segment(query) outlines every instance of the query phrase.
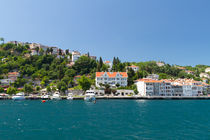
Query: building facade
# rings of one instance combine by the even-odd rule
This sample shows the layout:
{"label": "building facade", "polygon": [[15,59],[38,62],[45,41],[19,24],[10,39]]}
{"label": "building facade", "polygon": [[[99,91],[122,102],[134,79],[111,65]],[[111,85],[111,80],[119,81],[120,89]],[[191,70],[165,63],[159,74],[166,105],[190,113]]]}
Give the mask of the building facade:
{"label": "building facade", "polygon": [[100,84],[105,84],[103,85],[107,84],[113,87],[114,86],[118,85],[123,87],[127,86],[127,80],[128,76],[126,72],[96,72],[96,77],[95,82],[96,80],[96,86],[99,87],[100,87]]}
{"label": "building facade", "polygon": [[191,79],[186,79],[168,80],[167,79],[161,80],[145,79],[147,78],[143,79],[140,79],[136,81],[137,89],[140,95],[143,96],[197,96],[204,95],[207,89],[206,86],[209,86],[199,81],[195,81]]}
{"label": "building facade", "polygon": [[139,67],[134,65],[130,65],[132,66],[127,66],[127,69],[131,69],[135,72],[138,72],[139,71]]}
{"label": "building facade", "polygon": [[80,52],[76,51],[73,51],[72,54],[72,61],[74,62],[78,60],[81,56]]}

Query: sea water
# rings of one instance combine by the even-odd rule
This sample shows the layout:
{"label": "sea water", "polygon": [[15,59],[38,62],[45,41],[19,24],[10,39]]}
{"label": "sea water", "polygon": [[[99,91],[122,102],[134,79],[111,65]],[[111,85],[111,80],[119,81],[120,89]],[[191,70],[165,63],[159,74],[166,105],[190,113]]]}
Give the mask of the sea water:
{"label": "sea water", "polygon": [[0,140],[19,140],[26,139],[30,140],[47,139],[55,140],[70,139],[76,140],[79,139],[86,140],[91,139],[95,140],[102,139],[176,139],[210,139],[210,100],[97,100],[97,104],[85,102],[81,100],[67,101],[69,100],[55,101],[48,101],[43,104],[40,100],[32,101],[34,100],[16,101],[6,100],[4,101],[0,101]]}

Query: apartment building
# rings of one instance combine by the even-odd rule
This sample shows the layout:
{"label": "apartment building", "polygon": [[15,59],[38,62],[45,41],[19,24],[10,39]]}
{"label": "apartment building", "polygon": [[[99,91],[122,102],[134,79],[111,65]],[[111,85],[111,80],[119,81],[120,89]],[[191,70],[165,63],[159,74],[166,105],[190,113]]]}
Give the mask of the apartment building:
{"label": "apartment building", "polygon": [[166,79],[162,80],[157,80],[149,79],[143,78],[145,79],[140,79],[136,81],[137,89],[138,91],[141,96],[199,96],[204,94],[205,90],[207,90],[206,86],[207,85],[199,81],[195,81],[191,79],[184,79],[170,80]]}

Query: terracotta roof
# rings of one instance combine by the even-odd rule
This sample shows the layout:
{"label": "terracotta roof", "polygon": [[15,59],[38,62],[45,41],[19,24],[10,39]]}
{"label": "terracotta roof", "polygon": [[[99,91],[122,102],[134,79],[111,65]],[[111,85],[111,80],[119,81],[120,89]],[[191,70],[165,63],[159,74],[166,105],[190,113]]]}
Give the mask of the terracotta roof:
{"label": "terracotta roof", "polygon": [[133,68],[138,67],[139,66],[131,65],[133,66],[127,66]]}
{"label": "terracotta roof", "polygon": [[[117,73],[118,73],[124,77],[128,77],[127,73],[125,72],[106,72],[108,76],[109,78],[113,78],[116,77]],[[102,77],[105,73],[105,72],[96,72],[96,77]]]}
{"label": "terracotta roof", "polygon": [[162,81],[158,80],[149,79],[143,78],[145,79],[140,79],[135,81],[141,81],[147,83],[160,83]]}
{"label": "terracotta roof", "polygon": [[112,63],[109,61],[105,61],[106,65],[108,63]]}
{"label": "terracotta roof", "polygon": [[9,72],[8,75],[18,75],[20,73],[18,72]]}

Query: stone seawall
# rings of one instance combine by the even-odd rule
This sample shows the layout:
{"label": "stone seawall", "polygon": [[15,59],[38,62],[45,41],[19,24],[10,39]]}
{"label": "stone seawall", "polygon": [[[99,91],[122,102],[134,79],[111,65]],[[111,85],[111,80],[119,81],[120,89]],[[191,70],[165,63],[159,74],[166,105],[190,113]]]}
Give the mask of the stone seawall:
{"label": "stone seawall", "polygon": [[[197,96],[193,97],[187,96],[188,97],[180,96],[182,97],[168,96],[152,96],[148,97],[132,96],[119,96],[121,97],[117,96],[97,96],[96,98],[97,100],[104,99],[115,99],[119,100],[121,99],[138,100],[210,100],[210,97],[206,96]],[[39,97],[26,97],[26,100],[42,100],[42,98],[38,96]],[[83,97],[74,97],[74,100],[82,100],[85,98]],[[0,100],[11,100],[11,97],[7,97],[9,98],[0,98]],[[62,96],[62,99],[65,100],[67,99],[67,96]]]}

